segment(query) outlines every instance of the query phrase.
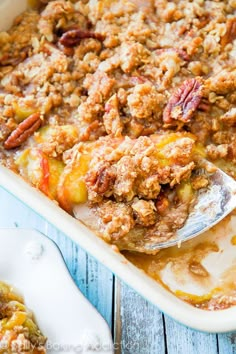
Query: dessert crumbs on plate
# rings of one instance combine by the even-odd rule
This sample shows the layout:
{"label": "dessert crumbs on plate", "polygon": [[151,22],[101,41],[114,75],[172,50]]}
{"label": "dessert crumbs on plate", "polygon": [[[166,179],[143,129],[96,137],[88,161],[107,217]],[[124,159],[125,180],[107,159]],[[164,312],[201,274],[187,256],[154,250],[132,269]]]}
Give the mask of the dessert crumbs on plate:
{"label": "dessert crumbs on plate", "polygon": [[6,283],[0,282],[0,353],[6,354],[7,353],[21,353],[42,354],[46,353],[45,344],[47,339],[41,333],[35,322],[33,314],[25,305],[22,296],[16,293],[14,289]]}

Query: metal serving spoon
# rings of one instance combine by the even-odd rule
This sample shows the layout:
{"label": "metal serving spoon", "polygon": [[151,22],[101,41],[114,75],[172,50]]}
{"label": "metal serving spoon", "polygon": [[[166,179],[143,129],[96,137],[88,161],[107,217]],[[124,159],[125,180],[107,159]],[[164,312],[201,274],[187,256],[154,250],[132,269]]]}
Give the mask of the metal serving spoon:
{"label": "metal serving spoon", "polygon": [[[230,213],[236,206],[236,181],[221,170],[214,167],[214,172],[208,175],[209,184],[208,187],[199,190],[196,201],[183,227],[177,230],[176,235],[165,242],[157,243],[154,237],[148,240],[137,239],[137,245],[134,239],[131,246],[131,243],[128,247],[122,245],[123,249],[136,250],[139,252],[154,253],[160,249],[170,247],[178,244],[178,245],[201,234],[214,226]],[[207,165],[214,166],[208,162],[207,162]]]}
{"label": "metal serving spoon", "polygon": [[[235,181],[225,173],[214,165],[202,159],[200,170],[195,172],[202,174],[202,168],[204,168],[204,175],[207,175],[209,183],[207,187],[198,190],[194,205],[191,209],[190,213],[183,227],[177,230],[175,236],[172,236],[170,239],[163,242],[157,242],[157,237],[155,235],[146,235],[145,228],[134,228],[126,235],[115,242],[115,243],[120,250],[126,250],[154,254],[163,248],[167,248],[181,243],[199,235],[211,228],[229,214],[236,206],[236,181]],[[74,216],[97,233],[98,231],[99,221],[94,213],[93,213],[88,206],[78,205],[74,208]]]}

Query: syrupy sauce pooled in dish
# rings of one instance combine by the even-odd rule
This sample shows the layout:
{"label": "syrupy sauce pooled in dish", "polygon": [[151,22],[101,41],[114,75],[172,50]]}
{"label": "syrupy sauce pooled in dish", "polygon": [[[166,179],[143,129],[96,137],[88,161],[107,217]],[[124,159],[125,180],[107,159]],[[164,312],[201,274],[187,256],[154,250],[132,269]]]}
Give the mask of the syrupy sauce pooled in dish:
{"label": "syrupy sauce pooled in dish", "polygon": [[[212,229],[196,239],[185,242],[180,248],[174,247],[160,251],[157,255],[147,255],[126,251],[123,253],[126,258],[167,289],[183,300],[198,308],[209,310],[221,310],[236,305],[236,284],[235,280],[236,268],[236,257],[234,257],[235,237],[234,232],[236,225],[236,218],[234,213]],[[209,262],[210,256],[214,257]],[[224,263],[222,268],[222,262]]]}

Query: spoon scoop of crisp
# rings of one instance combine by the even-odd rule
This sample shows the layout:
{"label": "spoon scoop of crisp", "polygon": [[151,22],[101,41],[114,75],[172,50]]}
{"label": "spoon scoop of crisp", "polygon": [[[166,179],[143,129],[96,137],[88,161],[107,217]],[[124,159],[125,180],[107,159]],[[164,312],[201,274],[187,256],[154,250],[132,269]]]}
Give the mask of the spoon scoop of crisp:
{"label": "spoon scoop of crisp", "polygon": [[[183,227],[177,230],[175,236],[164,242],[156,242],[154,237],[144,241],[137,240],[137,245],[132,244],[132,250],[147,253],[154,253],[160,249],[170,247],[178,244],[179,245],[183,242],[195,237],[201,234],[214,226],[230,213],[236,206],[236,181],[221,170],[214,167],[214,172],[208,175],[208,179],[209,183],[207,187],[199,190],[197,194],[195,203]],[[128,244],[126,248],[131,249]],[[208,165],[213,165],[207,162]],[[125,245],[122,245],[125,250]]]}
{"label": "spoon scoop of crisp", "polygon": [[[161,233],[165,236],[163,240],[154,232],[152,233],[143,227],[139,228],[134,228],[127,233],[124,237],[118,239],[113,243],[121,250],[127,250],[150,254],[156,254],[160,249],[182,244],[181,243],[199,235],[211,228],[219,222],[231,212],[236,206],[236,181],[214,165],[204,160],[200,168],[195,171],[196,175],[201,175],[203,171],[208,180],[208,187],[197,190],[194,200],[194,202],[189,211],[188,217],[183,226],[175,231],[175,235],[173,232],[168,240],[167,231]],[[100,222],[92,210],[88,206],[78,205],[74,208],[74,216],[93,230],[98,233],[98,226]],[[173,218],[173,224],[176,224],[177,215],[172,217],[170,214],[169,219]]]}

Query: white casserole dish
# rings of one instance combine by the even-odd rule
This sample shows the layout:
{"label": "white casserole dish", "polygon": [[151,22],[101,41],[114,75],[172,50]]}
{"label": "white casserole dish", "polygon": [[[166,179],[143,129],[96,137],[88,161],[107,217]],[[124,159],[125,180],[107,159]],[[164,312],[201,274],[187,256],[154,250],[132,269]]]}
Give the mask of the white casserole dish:
{"label": "white casserole dish", "polygon": [[[29,206],[77,243],[85,250],[92,255],[99,261],[114,272],[121,279],[137,291],[148,300],[154,304],[162,311],[176,320],[190,327],[201,331],[212,332],[226,332],[236,330],[236,306],[223,310],[212,312],[198,309],[182,301],[168,291],[128,261],[120,254],[75,219],[58,207],[55,203],[48,199],[41,193],[30,186],[19,177],[0,165],[0,185]],[[6,29],[11,23],[12,19],[26,7],[27,0],[1,0],[0,5],[0,30]]]}

